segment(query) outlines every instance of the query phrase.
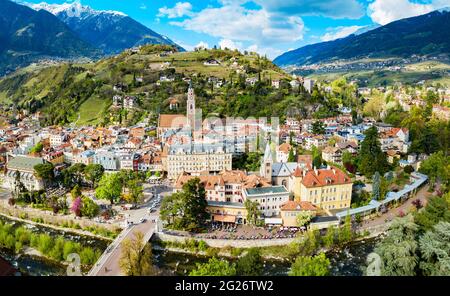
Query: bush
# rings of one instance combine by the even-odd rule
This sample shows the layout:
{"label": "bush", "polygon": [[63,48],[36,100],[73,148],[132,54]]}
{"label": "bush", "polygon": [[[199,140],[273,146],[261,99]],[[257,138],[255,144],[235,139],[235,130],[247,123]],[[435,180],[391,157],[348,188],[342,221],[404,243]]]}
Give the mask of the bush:
{"label": "bush", "polygon": [[414,172],[414,168],[410,165],[408,165],[404,167],[404,172],[407,174],[412,174],[410,173]]}
{"label": "bush", "polygon": [[201,240],[198,243],[198,250],[201,251],[206,251],[208,247],[207,243],[205,241]]}

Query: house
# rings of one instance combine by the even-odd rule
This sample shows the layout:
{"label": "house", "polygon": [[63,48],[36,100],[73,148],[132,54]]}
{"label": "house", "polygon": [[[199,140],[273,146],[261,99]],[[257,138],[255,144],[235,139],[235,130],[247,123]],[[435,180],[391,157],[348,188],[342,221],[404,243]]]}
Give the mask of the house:
{"label": "house", "polygon": [[289,154],[292,148],[290,144],[286,143],[282,143],[284,144],[279,145],[276,150],[276,158],[277,162],[284,162],[284,163],[288,162]]}
{"label": "house", "polygon": [[34,168],[37,165],[47,163],[43,158],[32,157],[26,156],[17,156],[8,160],[6,167],[5,174],[3,182],[3,187],[10,190],[15,190],[16,186],[16,175],[18,171],[20,182],[24,185],[27,190],[31,191],[35,191],[39,190],[44,189],[44,185],[42,181],[36,175]]}
{"label": "house", "polygon": [[282,205],[281,210],[281,216],[283,223],[283,227],[298,227],[297,218],[300,212],[306,212],[310,213],[312,217],[315,217],[318,209],[313,205],[309,202],[299,201],[289,201]]}
{"label": "house", "polygon": [[380,142],[382,151],[394,150],[403,153],[407,153],[408,149],[410,145],[409,138],[409,130],[405,128],[389,128],[391,129],[386,129],[382,132],[379,133]]}
{"label": "house", "polygon": [[269,187],[265,187],[247,188],[243,190],[244,198],[258,203],[260,207],[258,207],[261,212],[263,217],[279,217],[280,215],[282,205],[286,203],[289,199],[289,193],[287,189],[283,186],[273,186]]}
{"label": "house", "polygon": [[326,146],[322,151],[322,159],[327,162],[332,163],[341,164],[342,162],[342,151],[340,148],[336,147]]}
{"label": "house", "polygon": [[133,109],[136,105],[136,97],[132,96],[125,96],[125,98],[123,100],[123,106],[124,108],[130,110],[128,109]]}
{"label": "house", "polygon": [[94,159],[95,152],[92,150],[87,150],[80,153],[74,155],[73,159],[73,163],[80,163],[86,165],[92,164]]}
{"label": "house", "polygon": [[119,170],[120,165],[119,160],[115,153],[111,150],[105,147],[106,148],[98,149],[96,153],[93,158],[93,163],[102,165],[106,172],[107,171],[115,171]]}
{"label": "house", "polygon": [[246,84],[249,85],[254,86],[258,80],[257,78],[253,77],[249,78],[246,78]]}
{"label": "house", "polygon": [[304,87],[307,92],[312,93],[314,85],[314,80],[310,79],[304,79],[303,84]]}
{"label": "house", "polygon": [[113,106],[116,107],[121,107],[122,105],[122,96],[118,95],[114,95],[113,98]]}
{"label": "house", "polygon": [[299,196],[301,201],[307,201],[325,210],[333,210],[349,208],[351,203],[352,187],[353,184],[349,176],[348,176],[341,170],[335,167],[328,167],[325,169],[304,170],[301,181],[300,192],[294,192],[294,196]]}
{"label": "house", "polygon": [[177,110],[179,107],[179,101],[176,99],[174,98],[170,100],[169,103],[169,109],[172,110]]}
{"label": "house", "polygon": [[298,80],[294,79],[295,80],[291,80],[290,83],[290,84],[293,89],[297,89],[300,85],[300,82]]}
{"label": "house", "polygon": [[58,132],[60,133],[52,134],[50,136],[50,146],[53,147],[57,147],[61,145],[68,140],[68,136],[64,133],[62,132]]}
{"label": "house", "polygon": [[271,84],[273,88],[278,89],[280,88],[280,80],[272,80],[272,83]]}
{"label": "house", "polygon": [[206,61],[203,64],[206,66],[219,66],[220,64],[220,62],[214,59],[210,59]]}

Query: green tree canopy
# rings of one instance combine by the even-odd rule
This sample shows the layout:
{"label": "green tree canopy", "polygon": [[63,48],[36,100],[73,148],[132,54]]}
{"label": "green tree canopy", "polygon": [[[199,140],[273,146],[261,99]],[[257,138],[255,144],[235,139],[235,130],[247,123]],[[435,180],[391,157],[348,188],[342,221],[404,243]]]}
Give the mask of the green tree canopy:
{"label": "green tree canopy", "polygon": [[360,149],[358,167],[359,171],[367,177],[371,177],[374,173],[378,171],[381,175],[388,171],[388,164],[386,156],[381,149],[381,144],[378,138],[378,133],[376,127],[370,127],[365,133],[365,137],[361,144]]}
{"label": "green tree canopy", "polygon": [[420,267],[424,275],[435,276],[446,276],[450,275],[450,223],[442,221],[436,224],[432,230],[428,231],[420,238],[419,243],[421,254],[423,259],[420,264]]}
{"label": "green tree canopy", "polygon": [[104,173],[104,169],[102,165],[98,164],[89,164],[84,168],[84,172],[86,179],[90,182],[91,182],[93,188],[99,182]]}
{"label": "green tree canopy", "polygon": [[189,230],[190,231],[200,228],[206,221],[209,216],[206,210],[207,205],[206,198],[206,193],[204,187],[200,182],[200,178],[193,178],[183,185],[182,191],[173,194],[168,198],[164,199],[161,206],[161,219],[170,225],[169,226],[175,229]]}
{"label": "green tree canopy", "polygon": [[450,210],[448,201],[442,197],[434,196],[436,197],[431,197],[428,201],[427,205],[415,214],[415,223],[419,225],[421,229],[425,231],[430,230],[439,222],[442,221],[450,222]]}
{"label": "green tree canopy", "polygon": [[412,215],[407,216],[402,218],[395,218],[388,231],[386,238],[377,244],[375,251],[381,258],[383,263],[382,271],[382,275],[389,276],[415,276],[419,259],[417,254],[418,246],[415,236],[419,227],[414,223]]}
{"label": "green tree canopy", "polygon": [[122,271],[125,275],[132,276],[148,276],[156,274],[156,270],[153,266],[153,260],[152,251],[150,245],[144,241],[144,236],[141,232],[137,232],[132,239],[126,239],[122,242],[121,249],[121,256],[119,260],[119,265]]}
{"label": "green tree canopy", "polygon": [[45,183],[51,182],[54,178],[54,166],[52,163],[48,162],[47,162],[43,164],[39,164],[33,167],[38,178],[42,179],[44,182]]}
{"label": "green tree canopy", "polygon": [[293,276],[326,276],[330,274],[330,261],[323,252],[315,257],[309,256],[301,256],[297,257],[295,261],[292,265],[288,275]]}
{"label": "green tree canopy", "polygon": [[230,263],[229,261],[221,260],[215,257],[213,257],[206,263],[201,264],[199,263],[196,264],[196,269],[192,270],[189,275],[192,276],[236,276],[236,267],[234,263]]}
{"label": "green tree canopy", "polygon": [[104,174],[101,179],[96,190],[96,194],[97,198],[108,200],[113,204],[117,200],[120,198],[122,191],[122,184],[121,179],[118,173],[114,173],[110,174]]}
{"label": "green tree canopy", "polygon": [[252,248],[247,251],[247,253],[238,260],[236,265],[236,269],[237,275],[246,276],[259,276],[263,274],[264,268],[259,249]]}

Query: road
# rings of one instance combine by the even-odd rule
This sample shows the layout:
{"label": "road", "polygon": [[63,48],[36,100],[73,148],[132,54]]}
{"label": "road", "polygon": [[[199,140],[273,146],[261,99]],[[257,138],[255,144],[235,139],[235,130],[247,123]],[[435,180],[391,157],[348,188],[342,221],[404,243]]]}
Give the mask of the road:
{"label": "road", "polygon": [[[117,238],[109,245],[107,249],[102,255],[99,260],[89,273],[88,276],[118,276],[122,275],[120,270],[119,261],[122,253],[121,244],[124,239],[132,239],[137,232],[141,232],[145,235],[152,235],[157,223],[152,221],[157,221],[159,214],[159,205],[155,212],[148,214],[148,209],[153,201],[153,197],[138,209],[130,211],[130,216],[128,220],[133,222],[132,226],[123,230]],[[160,193],[164,197],[172,192],[170,187],[153,186],[156,188],[155,196]],[[144,198],[149,198],[152,187],[147,186],[144,190]],[[139,221],[144,216],[147,220],[143,223],[139,223]]]}
{"label": "road", "polygon": [[360,227],[362,230],[383,224],[384,224],[388,221],[390,221],[396,217],[397,217],[400,212],[407,214],[414,205],[412,204],[415,199],[420,199],[423,205],[425,206],[428,200],[433,194],[433,193],[428,192],[429,188],[428,184],[419,189],[416,195],[407,199],[403,204],[396,208],[391,209],[387,212],[376,218],[362,223]]}

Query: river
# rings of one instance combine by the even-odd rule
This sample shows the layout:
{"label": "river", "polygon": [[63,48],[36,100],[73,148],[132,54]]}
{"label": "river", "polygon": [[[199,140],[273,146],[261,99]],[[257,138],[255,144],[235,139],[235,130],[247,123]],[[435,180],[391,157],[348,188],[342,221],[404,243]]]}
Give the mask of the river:
{"label": "river", "polygon": [[[368,239],[355,242],[342,249],[330,251],[327,255],[331,262],[332,275],[339,276],[363,276],[367,255],[372,252],[376,243],[380,239]],[[24,254],[16,255],[12,251],[0,248],[0,256],[4,258],[8,261],[25,275],[36,276],[60,276],[66,274],[66,265],[37,256]],[[178,253],[166,251],[154,250],[155,264],[167,274],[182,275],[186,275],[195,267],[196,263],[200,263],[207,262],[209,258],[205,256]],[[62,235],[66,239],[78,242],[84,245],[98,248],[103,250],[107,247],[108,241],[57,230],[50,228],[28,224],[7,219],[0,215],[0,221],[14,224],[15,227],[24,226],[35,232],[43,233],[47,233],[53,236]],[[277,261],[265,261],[265,275],[286,275],[289,269],[290,263]]]}
{"label": "river", "polygon": [[[376,243],[380,240],[377,238],[373,238],[351,243],[342,249],[333,250],[328,252],[327,255],[331,262],[331,274],[334,276],[363,276],[365,268],[367,255],[373,252]],[[169,252],[169,251],[154,250],[155,264],[160,268],[169,272],[174,275],[187,275],[191,270],[195,268],[196,263],[203,263],[208,261],[209,257],[189,254]],[[264,264],[265,268],[264,275],[269,275],[282,276],[288,273],[291,263],[272,260],[267,260]]]}
{"label": "river", "polygon": [[[0,248],[0,256],[7,260],[9,262],[24,275],[37,276],[58,276],[66,274],[66,265],[35,255],[21,254],[16,254],[11,250]],[[84,246],[88,246],[102,250],[106,249],[109,242],[108,241],[81,235],[68,231],[62,231],[47,227],[25,223],[9,219],[3,216],[0,216],[0,221],[5,223],[12,224],[14,228],[16,227],[23,226],[36,233],[45,233],[50,235],[53,237],[62,236],[67,240],[77,242]]]}

